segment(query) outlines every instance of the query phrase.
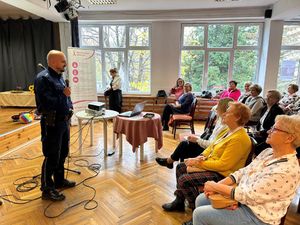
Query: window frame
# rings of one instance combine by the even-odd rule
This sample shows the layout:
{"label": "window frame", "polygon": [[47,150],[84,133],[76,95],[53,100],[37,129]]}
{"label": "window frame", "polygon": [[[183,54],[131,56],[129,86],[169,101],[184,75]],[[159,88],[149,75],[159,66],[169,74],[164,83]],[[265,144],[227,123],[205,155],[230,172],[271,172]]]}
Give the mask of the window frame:
{"label": "window frame", "polygon": [[[151,94],[152,70],[152,39],[151,41],[152,33],[152,27],[151,23],[108,23],[90,22],[80,21],[78,25],[79,30],[80,42],[80,47],[83,48],[96,50],[101,52],[102,72],[101,70],[102,82],[102,86],[104,87],[108,84],[109,80],[107,78],[106,74],[107,66],[105,60],[105,52],[124,52],[124,77],[125,79],[121,82],[123,83],[122,88],[122,92],[125,94],[143,94],[147,95]],[[123,85],[128,83],[129,76],[128,72],[128,55],[130,50],[148,50],[150,53],[150,73],[149,92],[129,91],[129,85],[127,86]],[[108,48],[104,47],[103,38],[103,26],[125,26],[125,36],[126,34],[125,48]],[[148,34],[149,46],[129,46],[129,27],[148,27],[149,31]],[[82,44],[81,31],[82,27],[99,27],[99,46],[87,46]],[[97,90],[97,93],[104,93],[104,89],[102,90]]]}
{"label": "window frame", "polygon": [[[280,56],[281,58],[282,51],[296,51],[294,50],[300,51],[300,44],[298,45],[282,45],[282,43],[281,41]],[[299,26],[300,29],[300,22],[293,21],[291,22],[284,22],[282,30],[282,35],[283,37],[284,26],[295,25]],[[278,72],[277,77],[276,88],[278,88],[278,85],[279,75],[281,67],[280,61],[279,59]],[[300,71],[297,78],[297,83],[296,83],[299,87],[300,85]]]}
{"label": "window frame", "polygon": [[[234,54],[236,50],[253,50],[257,51],[257,62],[258,62],[256,67],[255,74],[252,81],[256,83],[258,79],[259,67],[259,61],[260,63],[262,48],[261,50],[262,43],[263,29],[264,25],[263,22],[222,22],[202,23],[193,23],[182,23],[181,26],[180,54],[180,69],[182,64],[182,60],[181,56],[183,50],[204,50],[204,65],[202,77],[202,90],[207,90],[208,81],[209,53],[212,52],[229,52],[229,60],[228,71],[227,84],[231,80],[233,76],[234,62]],[[231,47],[214,48],[208,47],[208,26],[213,24],[220,25],[233,25],[233,46]],[[252,25],[259,26],[259,31],[258,42],[256,46],[237,46],[238,28],[240,26],[250,26]],[[184,27],[188,27],[191,26],[204,26],[204,46],[184,46]],[[200,92],[194,91],[198,94]],[[181,78],[181,73],[180,76]]]}

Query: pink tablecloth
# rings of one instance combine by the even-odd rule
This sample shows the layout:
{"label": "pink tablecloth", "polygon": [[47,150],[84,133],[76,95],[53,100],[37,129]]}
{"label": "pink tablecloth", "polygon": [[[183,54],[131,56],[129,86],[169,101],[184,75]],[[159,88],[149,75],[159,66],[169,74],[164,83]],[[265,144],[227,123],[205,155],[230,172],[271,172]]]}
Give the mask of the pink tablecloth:
{"label": "pink tablecloth", "polygon": [[118,134],[122,133],[126,135],[126,140],[132,145],[133,149],[133,151],[140,145],[144,144],[147,140],[148,136],[153,138],[157,141],[158,145],[158,149],[160,149],[163,145],[162,131],[161,118],[159,114],[153,113],[156,115],[151,119],[147,118],[143,118],[143,115],[147,112],[144,112],[138,116],[132,117],[131,118],[121,117],[117,116],[115,119],[114,126],[114,132]]}

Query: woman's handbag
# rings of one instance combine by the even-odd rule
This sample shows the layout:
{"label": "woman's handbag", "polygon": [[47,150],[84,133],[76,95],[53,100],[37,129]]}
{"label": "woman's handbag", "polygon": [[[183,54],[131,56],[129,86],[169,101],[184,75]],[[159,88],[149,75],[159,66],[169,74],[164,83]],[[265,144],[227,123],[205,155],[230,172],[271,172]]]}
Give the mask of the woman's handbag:
{"label": "woman's handbag", "polygon": [[112,90],[110,87],[108,90],[107,88],[104,92],[104,96],[110,96],[112,92]]}
{"label": "woman's handbag", "polygon": [[187,172],[190,173],[198,172],[202,172],[207,171],[203,169],[195,166],[187,166]]}
{"label": "woman's handbag", "polygon": [[220,209],[230,207],[234,205],[237,205],[238,203],[237,201],[223,196],[224,195],[218,194],[211,194],[213,195],[209,195],[209,197],[212,207],[216,209]]}
{"label": "woman's handbag", "polygon": [[[216,193],[217,194],[212,194],[208,196],[209,199],[213,208],[218,209],[220,209],[235,206],[233,205],[238,205],[238,201],[235,200],[228,197],[224,197],[223,195]],[[236,184],[232,185],[232,186],[236,187],[237,186]]]}

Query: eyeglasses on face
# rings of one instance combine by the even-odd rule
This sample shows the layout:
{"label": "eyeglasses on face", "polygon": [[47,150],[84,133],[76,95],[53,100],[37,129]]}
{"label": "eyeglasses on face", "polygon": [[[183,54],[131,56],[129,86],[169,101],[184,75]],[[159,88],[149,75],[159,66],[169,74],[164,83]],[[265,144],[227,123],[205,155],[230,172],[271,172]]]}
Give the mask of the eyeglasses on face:
{"label": "eyeglasses on face", "polygon": [[275,131],[287,133],[290,133],[286,131],[285,131],[275,127],[276,126],[272,126],[269,131],[271,133],[273,133]]}

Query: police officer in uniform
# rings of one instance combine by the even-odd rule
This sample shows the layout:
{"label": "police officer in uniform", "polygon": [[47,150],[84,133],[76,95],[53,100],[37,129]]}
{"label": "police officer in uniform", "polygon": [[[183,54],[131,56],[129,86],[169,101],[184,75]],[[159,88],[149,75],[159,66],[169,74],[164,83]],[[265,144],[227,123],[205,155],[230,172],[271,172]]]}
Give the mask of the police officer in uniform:
{"label": "police officer in uniform", "polygon": [[42,150],[45,158],[42,165],[41,180],[42,199],[56,201],[61,201],[65,199],[65,196],[57,191],[57,189],[74,187],[76,183],[74,181],[70,181],[64,178],[64,163],[69,151],[70,127],[69,122],[72,115],[72,103],[70,99],[71,92],[69,87],[67,87],[62,75],[65,70],[66,64],[66,57],[62,51],[52,50],[47,55],[48,68],[39,73],[34,82],[36,103],[38,112],[42,114],[41,121]]}

